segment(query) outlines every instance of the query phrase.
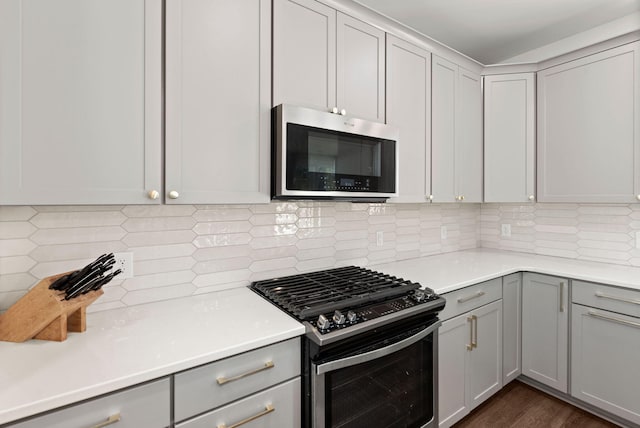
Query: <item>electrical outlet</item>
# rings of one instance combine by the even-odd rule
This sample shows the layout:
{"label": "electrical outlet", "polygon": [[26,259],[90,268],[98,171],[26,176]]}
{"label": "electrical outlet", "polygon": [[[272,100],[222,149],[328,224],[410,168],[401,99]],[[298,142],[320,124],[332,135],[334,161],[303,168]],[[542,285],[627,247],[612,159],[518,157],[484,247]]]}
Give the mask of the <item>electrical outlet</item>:
{"label": "electrical outlet", "polygon": [[501,236],[504,237],[511,237],[511,225],[509,224],[502,224],[501,227]]}
{"label": "electrical outlet", "polygon": [[122,279],[133,278],[133,252],[121,252],[119,253],[114,253],[115,260],[116,262],[112,268],[112,271],[119,269],[122,271],[116,278]]}
{"label": "electrical outlet", "polygon": [[377,231],[376,234],[376,245],[379,246],[383,246],[384,244],[384,232],[382,231]]}
{"label": "electrical outlet", "polygon": [[442,240],[446,240],[447,238],[447,227],[445,226],[441,226],[441,238]]}

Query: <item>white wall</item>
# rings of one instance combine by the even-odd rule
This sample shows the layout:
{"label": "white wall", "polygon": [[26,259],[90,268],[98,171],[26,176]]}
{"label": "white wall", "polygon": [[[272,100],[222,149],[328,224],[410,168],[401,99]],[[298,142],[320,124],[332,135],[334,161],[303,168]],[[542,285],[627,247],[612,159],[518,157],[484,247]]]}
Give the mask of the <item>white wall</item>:
{"label": "white wall", "polygon": [[[326,202],[280,202],[266,205],[194,206],[91,206],[86,207],[40,206],[0,207],[0,311],[5,310],[41,278],[79,268],[104,252],[134,252],[134,278],[126,280],[117,279],[105,287],[105,294],[88,309],[94,311],[186,296],[247,285],[253,280],[351,264],[366,266],[377,263],[478,247],[480,205],[376,204],[361,204]],[[384,244],[377,247],[375,234],[383,230]],[[440,228],[444,225],[448,230],[447,240],[441,240]]]}

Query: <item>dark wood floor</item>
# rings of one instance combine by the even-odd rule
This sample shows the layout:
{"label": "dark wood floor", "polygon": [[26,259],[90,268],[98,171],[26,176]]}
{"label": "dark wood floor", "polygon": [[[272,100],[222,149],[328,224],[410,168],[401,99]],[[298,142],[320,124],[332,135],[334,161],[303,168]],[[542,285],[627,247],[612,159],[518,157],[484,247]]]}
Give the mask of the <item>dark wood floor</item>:
{"label": "dark wood floor", "polygon": [[455,425],[454,428],[527,428],[531,427],[542,428],[608,428],[617,426],[525,384],[518,381],[513,381]]}

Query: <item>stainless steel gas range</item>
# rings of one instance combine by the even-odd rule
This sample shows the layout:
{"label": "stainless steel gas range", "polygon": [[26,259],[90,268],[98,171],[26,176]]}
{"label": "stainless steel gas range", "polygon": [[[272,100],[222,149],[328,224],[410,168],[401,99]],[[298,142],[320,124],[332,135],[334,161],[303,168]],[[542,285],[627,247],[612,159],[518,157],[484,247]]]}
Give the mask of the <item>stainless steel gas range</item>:
{"label": "stainless steel gas range", "polygon": [[445,300],[428,288],[424,289],[419,284],[359,267],[352,266],[254,282],[250,288],[302,322],[307,328],[302,352],[303,382],[303,415],[302,426],[317,428],[370,428],[395,427],[416,428],[437,426],[437,330],[440,324],[436,314],[444,308]]}

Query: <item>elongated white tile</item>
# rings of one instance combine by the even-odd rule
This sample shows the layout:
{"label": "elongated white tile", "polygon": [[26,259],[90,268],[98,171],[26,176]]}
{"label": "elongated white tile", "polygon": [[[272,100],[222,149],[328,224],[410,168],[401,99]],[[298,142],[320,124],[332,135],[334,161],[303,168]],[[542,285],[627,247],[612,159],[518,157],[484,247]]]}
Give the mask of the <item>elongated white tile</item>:
{"label": "elongated white tile", "polygon": [[154,260],[146,260],[138,261],[134,260],[134,267],[133,271],[136,276],[141,275],[146,275],[156,273],[179,271],[191,269],[196,264],[196,260],[190,256],[185,257],[175,257],[166,259]]}
{"label": "elongated white tile", "polygon": [[10,308],[13,304],[19,300],[25,293],[21,291],[11,291],[9,292],[0,293],[0,312],[3,312]]}
{"label": "elongated white tile", "polygon": [[294,224],[283,224],[279,225],[275,225],[253,226],[249,232],[251,236],[256,237],[283,236],[284,235],[294,235],[298,231],[298,227]]}
{"label": "elongated white tile", "polygon": [[258,214],[267,213],[295,213],[299,208],[297,202],[273,202],[269,204],[250,205],[249,208],[252,213]]}
{"label": "elongated white tile", "polygon": [[322,206],[318,206],[314,207],[302,207],[297,210],[297,216],[301,218],[308,217],[335,217],[336,211],[334,207]]}
{"label": "elongated white tile", "polygon": [[319,258],[310,260],[300,261],[297,263],[296,268],[301,272],[306,272],[316,270],[327,269],[333,267],[335,264],[335,257],[328,257],[326,258]]}
{"label": "elongated white tile", "polygon": [[190,270],[184,271],[168,272],[139,276],[137,275],[133,278],[126,279],[121,286],[129,292],[134,290],[155,288],[186,283],[191,283],[196,276],[194,272]]}
{"label": "elongated white tile", "polygon": [[627,252],[631,251],[633,247],[631,246],[629,242],[610,242],[606,241],[586,240],[582,239],[577,242],[579,247],[584,248],[592,248],[604,250],[618,251]]}
{"label": "elongated white tile", "polygon": [[249,232],[253,225],[247,221],[230,221],[228,222],[201,222],[196,224],[193,229],[196,234],[201,235],[209,235],[233,233],[240,233]]}
{"label": "elongated white tile", "polygon": [[13,239],[26,238],[33,234],[37,230],[31,223],[27,222],[20,222],[9,221],[5,222],[0,222],[0,239]]}
{"label": "elongated white tile", "polygon": [[196,221],[192,216],[184,217],[172,216],[174,217],[158,217],[150,218],[146,217],[142,218],[129,218],[122,224],[122,228],[129,232],[141,232],[164,231],[191,230],[196,225]]}
{"label": "elongated white tile", "polygon": [[0,240],[0,257],[5,257],[27,255],[37,246],[33,242],[28,239],[7,239],[5,240]]}
{"label": "elongated white tile", "polygon": [[572,234],[576,234],[578,230],[576,227],[572,226],[548,225],[536,225],[534,229],[538,232],[548,232],[555,233]]}
{"label": "elongated white tile", "polygon": [[[299,274],[300,272],[294,268],[283,268],[285,269],[271,270],[259,272],[252,272],[252,273],[249,279],[249,282],[264,280],[269,279],[289,276]],[[246,286],[246,282],[245,284],[242,286]]]}
{"label": "elongated white tile", "polygon": [[580,246],[575,242],[552,241],[550,240],[535,240],[534,243],[536,248],[564,249],[565,250],[577,250]]}
{"label": "elongated white tile", "polygon": [[250,250],[250,257],[254,260],[265,260],[279,258],[283,258],[293,256],[297,253],[298,247],[294,245],[286,245],[288,246],[272,247],[253,249]]}
{"label": "elongated white tile", "polygon": [[366,222],[368,218],[368,213],[365,211],[336,211],[335,216],[337,222],[354,221],[361,221]]}
{"label": "elongated white tile", "polygon": [[242,281],[248,281],[250,275],[250,271],[246,269],[240,269],[238,270],[228,271],[197,275],[193,282],[196,286],[200,287]]}
{"label": "elongated white tile", "polygon": [[203,261],[195,264],[192,269],[196,274],[204,274],[224,271],[244,269],[248,269],[253,261],[250,257],[233,257],[231,258]]}
{"label": "elongated white tile", "polygon": [[190,205],[146,205],[142,206],[136,205],[132,205],[124,207],[122,211],[128,218],[141,217],[145,218],[164,217],[170,217],[174,216],[179,217],[191,216],[196,210],[194,206]]}
{"label": "elongated white tile", "polygon": [[579,248],[576,252],[581,256],[590,257],[594,257],[602,259],[625,261],[629,260],[631,257],[628,252],[620,251],[607,250],[592,248]]}
{"label": "elongated white tile", "polygon": [[249,244],[252,249],[270,248],[291,245],[294,246],[298,239],[295,235],[281,235],[283,236],[261,237],[256,237],[250,240]]}
{"label": "elongated white tile", "polygon": [[35,285],[39,280],[28,273],[17,273],[15,274],[8,274],[0,276],[0,294],[5,292],[14,291],[27,291],[31,287]]}
{"label": "elongated white tile", "polygon": [[273,213],[271,214],[254,214],[249,218],[249,222],[254,226],[271,225],[281,225],[294,224],[298,221],[298,216],[294,213]]}
{"label": "elongated white tile", "polygon": [[111,205],[65,205],[59,206],[33,206],[32,208],[41,213],[48,213],[71,212],[87,212],[110,211],[121,211],[125,206]]}
{"label": "elongated white tile", "polygon": [[368,249],[366,247],[364,248],[348,249],[336,251],[334,256],[337,261],[345,260],[358,259],[360,258],[365,259],[369,253]]}
{"label": "elongated white tile", "polygon": [[375,263],[389,260],[391,261],[395,259],[396,252],[395,249],[389,249],[387,250],[370,252],[367,258],[371,263]]}
{"label": "elongated white tile", "polygon": [[339,241],[333,246],[337,251],[355,249],[368,248],[369,244],[369,240],[368,235],[366,238],[360,239],[349,240]]}
{"label": "elongated white tile", "polygon": [[188,256],[192,255],[196,251],[196,247],[190,243],[186,244],[159,245],[138,247],[131,247],[127,250],[134,252],[134,260],[140,261],[143,260],[148,260],[163,259],[175,257]]}
{"label": "elongated white tile", "polygon": [[12,274],[29,272],[29,270],[37,263],[33,259],[27,256],[15,256],[11,257],[6,257],[0,258],[0,275]]}
{"label": "elongated white tile", "polygon": [[614,216],[624,216],[631,215],[632,211],[629,206],[623,205],[580,205],[577,210],[579,214],[584,215],[586,214],[591,215]]}
{"label": "elongated white tile", "polygon": [[247,245],[238,245],[236,246],[225,246],[206,248],[198,249],[194,252],[193,257],[196,261],[201,261],[223,259],[236,257],[249,256],[253,250]]}
{"label": "elongated white tile", "polygon": [[193,240],[193,244],[198,248],[222,247],[225,246],[235,246],[247,244],[253,239],[249,233],[228,233],[230,234],[202,235],[198,236]]}
{"label": "elongated white tile", "polygon": [[315,217],[308,217],[306,218],[299,218],[296,224],[300,229],[311,228],[324,228],[336,225],[336,218],[332,217],[325,217],[321,218]]}
{"label": "elongated white tile", "polygon": [[26,221],[33,217],[37,213],[32,207],[28,206],[0,206],[0,222],[7,221]]}
{"label": "elongated white tile", "polygon": [[293,268],[297,265],[297,259],[294,257],[286,257],[288,258],[274,259],[265,260],[257,261],[253,262],[250,267],[251,272],[260,272],[278,270]]}
{"label": "elongated white tile", "polygon": [[69,228],[41,229],[35,232],[29,239],[40,245],[83,243],[94,242],[115,241],[120,240],[126,235],[126,231],[122,228],[118,226],[109,226],[105,227],[81,227]]}
{"label": "elongated white tile", "polygon": [[323,248],[309,249],[303,250],[299,250],[296,254],[296,258],[299,260],[309,260],[317,258],[332,257],[334,256],[335,250],[333,247],[325,247]]}
{"label": "elongated white tile", "polygon": [[196,288],[193,284],[183,284],[178,285],[142,290],[130,291],[120,300],[128,306],[158,301],[167,300],[188,296],[193,294]]}
{"label": "elongated white tile", "polygon": [[118,211],[101,211],[95,212],[67,212],[45,213],[38,213],[29,221],[38,228],[60,228],[83,227],[108,226],[120,226],[126,219],[122,212]]}
{"label": "elongated white tile", "polygon": [[334,236],[336,232],[336,229],[332,227],[316,227],[318,228],[300,229],[296,232],[296,236],[300,239],[305,239],[325,237]]}
{"label": "elongated white tile", "polygon": [[367,221],[360,222],[362,221],[345,221],[343,222],[337,222],[335,225],[334,230],[338,232],[346,231],[367,230],[369,226]]}
{"label": "elongated white tile", "polygon": [[111,242],[85,243],[79,244],[50,245],[40,246],[30,253],[30,257],[39,262],[49,262],[67,260],[88,259],[95,259],[101,255],[111,253],[127,251],[129,248],[120,241],[113,241]]}
{"label": "elongated white tile", "polygon": [[191,230],[167,230],[169,231],[153,232],[141,232],[129,233],[121,240],[127,245],[131,247],[153,246],[158,245],[183,244],[192,242],[197,235]]}
{"label": "elongated white tile", "polygon": [[369,234],[368,230],[366,229],[364,230],[359,230],[343,231],[335,233],[335,239],[338,241],[346,241],[362,239],[368,238]]}
{"label": "elongated white tile", "polygon": [[210,209],[199,209],[192,215],[197,221],[202,222],[232,221],[249,220],[253,213],[247,208],[234,208],[230,209],[220,208],[214,208]]}
{"label": "elongated white tile", "polygon": [[318,238],[312,238],[300,240],[297,241],[296,246],[300,249],[324,248],[325,247],[333,247],[336,242],[335,237],[331,236],[332,237]]}

